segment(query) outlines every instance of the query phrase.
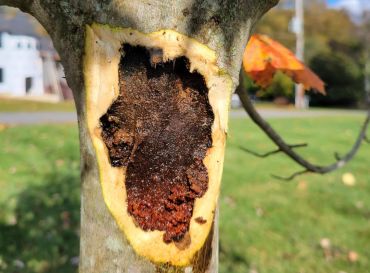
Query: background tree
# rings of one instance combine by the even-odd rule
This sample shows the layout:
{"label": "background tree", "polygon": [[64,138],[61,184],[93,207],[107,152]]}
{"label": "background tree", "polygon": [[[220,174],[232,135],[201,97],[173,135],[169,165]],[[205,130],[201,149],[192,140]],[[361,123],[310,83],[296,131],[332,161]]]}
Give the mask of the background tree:
{"label": "background tree", "polygon": [[[313,70],[318,71],[323,80],[327,85],[327,95],[325,96],[315,94],[311,94],[311,101],[313,106],[317,105],[336,106],[355,106],[358,102],[363,101],[363,76],[359,64],[345,54],[336,52],[328,53],[323,52],[316,55],[312,58],[310,63]],[[332,72],[336,70],[336,74]]]}
{"label": "background tree", "polygon": [[[325,1],[317,0],[319,1],[305,1],[305,62],[327,83],[327,96],[322,96],[314,93],[308,94],[312,100],[312,105],[317,106],[336,106],[353,107],[361,105],[364,97],[363,86],[364,79],[363,75],[365,44],[362,37],[366,37],[361,30],[365,26],[355,23],[347,12],[343,10],[330,9],[327,5]],[[290,31],[290,24],[294,15],[293,11],[294,5],[293,1],[288,0],[286,1],[281,1],[279,5],[266,15],[262,19],[257,25],[255,29],[256,33],[266,34],[275,39],[294,51],[295,45],[295,34]],[[275,97],[280,96],[281,92],[272,86],[267,93],[261,92],[261,98],[269,100]],[[282,78],[274,80],[282,82]],[[252,86],[250,92],[255,93]],[[324,61],[327,65],[323,66]]]}

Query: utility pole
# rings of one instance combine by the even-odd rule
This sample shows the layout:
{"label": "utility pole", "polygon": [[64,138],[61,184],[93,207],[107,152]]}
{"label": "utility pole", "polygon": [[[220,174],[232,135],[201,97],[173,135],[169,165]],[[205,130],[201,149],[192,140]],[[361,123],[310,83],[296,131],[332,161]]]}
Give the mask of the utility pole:
{"label": "utility pole", "polygon": [[[295,22],[296,44],[296,54],[297,58],[303,62],[304,60],[304,11],[303,0],[295,0]],[[305,94],[303,86],[301,84],[297,84],[295,87],[295,107],[300,109],[305,108],[309,105],[305,101]]]}
{"label": "utility pole", "polygon": [[365,73],[365,87],[366,97],[367,103],[370,103],[370,57],[368,53],[364,56],[366,56]]}
{"label": "utility pole", "polygon": [[[365,52],[364,56],[365,60],[364,75],[364,81],[365,95],[365,99],[366,105],[370,105],[370,53],[369,55],[370,48],[367,43],[366,49],[365,47]],[[368,40],[367,38],[366,40]]]}
{"label": "utility pole", "polygon": [[364,81],[365,97],[366,105],[370,105],[370,38],[368,34],[368,33],[370,29],[370,12],[368,13],[364,12],[363,15],[362,22],[363,26],[361,36],[363,37],[363,41],[365,46],[364,51],[364,58],[365,62],[364,69]]}

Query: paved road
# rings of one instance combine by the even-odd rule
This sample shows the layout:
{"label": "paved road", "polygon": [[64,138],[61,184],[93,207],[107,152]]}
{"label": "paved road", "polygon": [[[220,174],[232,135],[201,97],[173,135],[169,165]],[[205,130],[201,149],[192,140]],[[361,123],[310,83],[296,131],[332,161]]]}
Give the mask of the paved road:
{"label": "paved road", "polygon": [[[10,124],[14,125],[27,124],[67,123],[72,123],[76,122],[76,113],[72,112],[18,112],[14,113],[10,112],[0,112],[0,124]],[[365,115],[365,111],[347,110],[318,110],[298,111],[294,110],[274,109],[263,109],[259,110],[260,114],[265,118],[292,118],[330,116],[353,115]],[[242,110],[232,110],[230,116],[233,118],[244,118],[248,115]]]}
{"label": "paved road", "polygon": [[64,123],[77,122],[77,117],[75,112],[0,112],[0,124],[10,124],[14,125],[25,124],[33,124]]}
{"label": "paved road", "polygon": [[[262,109],[257,111],[265,118],[296,118],[315,117],[319,117],[342,116],[351,116],[366,115],[366,111],[356,110],[315,110],[317,109],[309,110],[298,110],[290,109],[290,110],[274,108],[275,109]],[[229,117],[236,118],[242,118],[247,117],[247,113],[243,110],[232,110]]]}

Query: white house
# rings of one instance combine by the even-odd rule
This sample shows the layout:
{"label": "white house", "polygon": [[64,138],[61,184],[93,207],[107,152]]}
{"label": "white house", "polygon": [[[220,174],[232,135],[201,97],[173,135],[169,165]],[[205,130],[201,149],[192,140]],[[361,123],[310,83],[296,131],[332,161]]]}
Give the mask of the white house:
{"label": "white house", "polygon": [[36,96],[44,94],[43,75],[43,63],[38,46],[38,39],[31,36],[10,34],[6,32],[0,32],[0,95],[22,96],[29,95],[36,95]]}

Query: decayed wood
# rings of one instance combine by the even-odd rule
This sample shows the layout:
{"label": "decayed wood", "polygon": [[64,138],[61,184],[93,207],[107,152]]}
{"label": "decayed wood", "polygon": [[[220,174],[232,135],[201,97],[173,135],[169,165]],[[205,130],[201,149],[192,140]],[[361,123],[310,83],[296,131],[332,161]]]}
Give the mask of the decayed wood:
{"label": "decayed wood", "polygon": [[73,90],[78,117],[80,143],[82,191],[81,196],[81,236],[80,273],[109,272],[204,272],[217,272],[217,224],[215,224],[212,240],[212,248],[204,248],[198,259],[210,260],[207,271],[203,266],[195,266],[184,269],[174,268],[170,266],[157,266],[137,255],[130,246],[110,214],[104,202],[99,181],[97,161],[88,130],[86,120],[86,97],[83,73],[84,42],[86,26],[95,23],[106,24],[112,27],[130,27],[145,33],[149,33],[162,29],[171,29],[192,38],[214,50],[217,54],[217,65],[231,77],[234,89],[237,85],[242,54],[252,27],[262,14],[279,1],[277,0],[155,0],[151,1],[135,0],[128,1],[118,0],[101,1],[97,0],[87,0],[83,1],[69,0],[58,1],[52,0],[0,0],[0,5],[7,5],[18,7],[34,16],[45,28],[50,35],[61,58],[65,70],[68,83]]}

